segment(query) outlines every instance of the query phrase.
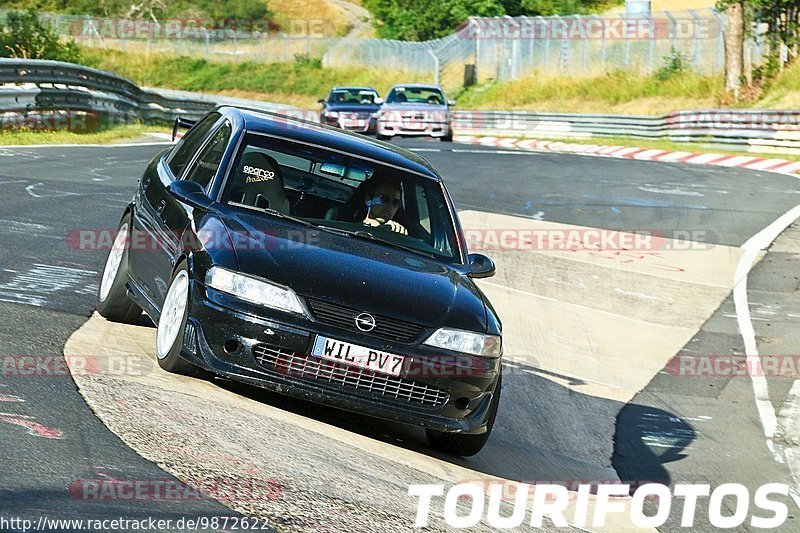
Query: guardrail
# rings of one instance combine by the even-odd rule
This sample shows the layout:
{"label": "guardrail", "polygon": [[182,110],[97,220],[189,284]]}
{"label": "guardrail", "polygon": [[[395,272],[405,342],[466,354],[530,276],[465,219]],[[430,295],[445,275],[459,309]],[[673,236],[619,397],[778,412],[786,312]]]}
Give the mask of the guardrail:
{"label": "guardrail", "polygon": [[[457,134],[544,138],[564,138],[583,139],[609,137],[629,137],[643,139],[665,139],[673,141],[723,145],[739,150],[743,149],[792,152],[800,150],[800,110],[709,110],[677,111],[664,116],[541,113],[525,111],[483,111],[457,110],[454,114],[454,128]],[[83,66],[55,61],[0,59],[0,116],[60,112],[79,112],[99,115],[108,120],[122,122],[140,120],[145,122],[171,121],[178,116],[198,118],[218,104],[246,105],[271,111],[298,112],[304,119],[314,114],[285,105],[158,89],[144,89],[128,80],[112,74]]]}
{"label": "guardrail", "polygon": [[[202,116],[216,105],[222,103],[242,104],[242,100],[220,97],[210,97],[177,91],[145,90],[127,79],[99,70],[66,62],[36,60],[0,59],[0,114],[23,116],[30,114],[39,115],[50,113],[73,112],[97,115],[110,122],[172,122],[178,115],[195,119]],[[247,101],[248,105],[271,111],[279,111],[295,108],[278,104]]]}
{"label": "guardrail", "polygon": [[454,113],[454,129],[461,134],[540,138],[559,138],[582,139],[609,137],[629,137],[641,139],[661,139],[673,141],[723,145],[738,149],[753,148],[789,151],[800,150],[800,110],[719,110],[676,111],[664,116],[541,113],[522,111],[481,111],[459,110]]}

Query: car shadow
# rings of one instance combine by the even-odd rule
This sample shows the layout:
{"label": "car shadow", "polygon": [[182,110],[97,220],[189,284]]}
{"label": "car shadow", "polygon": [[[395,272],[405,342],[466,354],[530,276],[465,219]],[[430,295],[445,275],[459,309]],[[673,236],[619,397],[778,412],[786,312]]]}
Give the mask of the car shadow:
{"label": "car shadow", "polygon": [[[490,476],[530,483],[555,483],[568,485],[630,482],[632,489],[644,482],[670,483],[669,473],[660,465],[684,457],[680,453],[695,437],[694,430],[674,414],[643,406],[631,405],[578,392],[582,383],[573,381],[568,388],[557,381],[558,376],[515,362],[513,367],[504,367],[504,380],[499,413],[492,435],[483,450],[473,457],[463,458],[434,451],[428,447],[424,431],[420,428],[365,416],[296,399],[219,377],[207,377],[209,381],[226,390],[263,403],[358,434],[413,451]],[[672,434],[668,442],[657,438]],[[622,432],[617,434],[618,415]],[[617,454],[612,464],[616,442]]]}

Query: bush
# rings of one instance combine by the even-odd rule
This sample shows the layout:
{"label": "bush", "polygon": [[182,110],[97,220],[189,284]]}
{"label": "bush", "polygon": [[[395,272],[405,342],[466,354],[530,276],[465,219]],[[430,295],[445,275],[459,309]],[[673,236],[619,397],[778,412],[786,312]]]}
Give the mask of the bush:
{"label": "bush", "polygon": [[0,57],[7,57],[25,59],[45,59],[72,62],[80,62],[80,52],[75,42],[71,40],[62,42],[56,32],[48,25],[41,21],[33,10],[25,12],[8,12],[4,25],[0,22]]}
{"label": "bush", "polygon": [[691,64],[689,58],[684,54],[675,50],[673,46],[669,56],[665,57],[665,63],[655,74],[656,79],[660,81],[666,81],[672,78],[677,77],[691,70]]}
{"label": "bush", "polygon": [[295,64],[300,67],[305,67],[315,69],[322,69],[322,59],[317,57],[313,57],[307,53],[298,53],[294,54]]}

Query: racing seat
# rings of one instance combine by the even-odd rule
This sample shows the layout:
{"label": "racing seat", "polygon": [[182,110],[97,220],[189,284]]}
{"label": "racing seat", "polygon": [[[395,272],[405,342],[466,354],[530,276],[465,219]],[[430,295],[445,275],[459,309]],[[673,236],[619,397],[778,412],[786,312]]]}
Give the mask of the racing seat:
{"label": "racing seat", "polygon": [[229,199],[237,203],[262,208],[270,208],[284,214],[289,214],[290,207],[284,186],[283,176],[279,165],[272,157],[260,152],[250,152],[243,156],[235,172],[233,191]]}

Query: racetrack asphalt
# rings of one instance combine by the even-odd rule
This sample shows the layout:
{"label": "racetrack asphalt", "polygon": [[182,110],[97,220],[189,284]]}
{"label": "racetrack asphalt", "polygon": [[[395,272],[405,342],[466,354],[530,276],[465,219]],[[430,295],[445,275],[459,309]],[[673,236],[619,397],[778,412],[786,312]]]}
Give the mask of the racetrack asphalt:
{"label": "racetrack asphalt", "polygon": [[[95,417],[58,361],[65,341],[91,314],[106,252],[79,251],[69,237],[80,229],[115,229],[123,206],[129,201],[144,165],[164,144],[118,147],[0,148],[0,266],[0,354],[8,361],[23,361],[25,356],[46,357],[40,364],[53,365],[52,377],[34,378],[5,370],[0,386],[0,432],[4,468],[0,469],[0,514],[7,516],[94,517],[163,517],[233,515],[226,507],[210,501],[172,503],[156,501],[90,501],[71,495],[68,489],[78,480],[118,477],[128,479],[167,479],[171,476],[127,447]],[[441,172],[459,208],[586,226],[621,230],[658,229],[667,234],[689,231],[695,241],[738,246],[800,202],[797,178],[752,171],[582,157],[577,155],[531,153],[405,140],[401,144],[416,150]],[[649,434],[681,434],[684,441],[656,454],[647,445],[618,454],[614,465],[622,479],[659,479],[717,483],[732,465],[746,477],[737,481],[753,486],[769,481],[791,482],[787,469],[773,462],[758,431],[752,393],[744,379],[710,385],[707,380],[679,380],[661,373],[621,413],[618,434],[627,443],[643,432],[643,419],[662,426],[644,428]],[[762,345],[785,340],[780,349],[799,353],[785,332],[797,325],[788,315],[797,316],[797,253],[776,252],[773,262],[761,262],[755,271],[748,290],[757,304],[766,296],[781,301],[781,333],[758,328]],[[696,335],[707,353],[727,354],[741,346],[732,328],[728,301]],[[776,409],[784,404],[791,384],[781,379],[770,389]],[[744,425],[734,414],[746,412]],[[704,424],[704,415],[720,423]],[[736,413],[731,413],[731,400],[736,402]],[[699,413],[698,404],[709,408]]]}

